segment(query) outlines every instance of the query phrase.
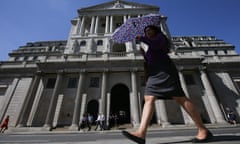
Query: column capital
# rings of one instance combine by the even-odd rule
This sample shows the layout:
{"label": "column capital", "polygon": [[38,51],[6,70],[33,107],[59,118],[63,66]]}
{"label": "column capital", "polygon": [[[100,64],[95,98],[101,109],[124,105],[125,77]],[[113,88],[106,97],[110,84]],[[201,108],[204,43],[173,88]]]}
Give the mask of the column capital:
{"label": "column capital", "polygon": [[110,70],[108,68],[104,68],[103,71],[105,73],[109,72]]}
{"label": "column capital", "polygon": [[177,66],[177,70],[181,72],[185,69],[184,68],[183,66]]}
{"label": "column capital", "polygon": [[135,67],[136,68],[132,68],[131,71],[132,72],[137,72],[139,69]]}
{"label": "column capital", "polygon": [[80,68],[79,73],[85,73],[86,71],[86,69],[81,69]]}

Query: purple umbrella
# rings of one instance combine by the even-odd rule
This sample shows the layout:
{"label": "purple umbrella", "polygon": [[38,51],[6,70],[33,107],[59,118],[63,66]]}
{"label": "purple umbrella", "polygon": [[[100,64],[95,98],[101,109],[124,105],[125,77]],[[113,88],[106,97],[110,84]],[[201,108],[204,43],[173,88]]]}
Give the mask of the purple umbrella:
{"label": "purple umbrella", "polygon": [[137,35],[139,35],[143,36],[144,34],[144,28],[149,25],[153,25],[160,26],[161,15],[148,15],[146,16],[145,16],[137,18],[131,18],[129,19],[117,29],[116,29],[111,38],[114,41],[118,43],[123,43],[131,41],[135,39]]}

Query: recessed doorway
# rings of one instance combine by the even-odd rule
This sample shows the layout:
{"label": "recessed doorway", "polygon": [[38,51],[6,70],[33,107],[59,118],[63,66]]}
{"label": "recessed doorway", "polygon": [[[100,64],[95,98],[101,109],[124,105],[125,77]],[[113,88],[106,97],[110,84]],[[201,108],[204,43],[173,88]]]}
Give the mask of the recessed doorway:
{"label": "recessed doorway", "polygon": [[111,114],[117,114],[118,116],[119,124],[123,124],[130,123],[130,105],[129,94],[129,90],[127,86],[123,84],[118,84],[114,86],[113,87],[111,90],[111,97],[110,110]]}

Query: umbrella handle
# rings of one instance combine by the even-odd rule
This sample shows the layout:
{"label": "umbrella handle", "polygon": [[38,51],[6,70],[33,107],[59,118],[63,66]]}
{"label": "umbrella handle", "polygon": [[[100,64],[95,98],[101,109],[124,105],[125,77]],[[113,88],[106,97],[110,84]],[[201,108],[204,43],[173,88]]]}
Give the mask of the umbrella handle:
{"label": "umbrella handle", "polygon": [[137,25],[136,22],[132,22],[133,26],[136,28]]}

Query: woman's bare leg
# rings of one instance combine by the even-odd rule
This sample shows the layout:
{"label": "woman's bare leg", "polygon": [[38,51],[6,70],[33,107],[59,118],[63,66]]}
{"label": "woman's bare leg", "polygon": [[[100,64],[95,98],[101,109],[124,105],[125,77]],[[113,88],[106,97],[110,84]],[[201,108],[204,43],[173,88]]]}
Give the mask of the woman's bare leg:
{"label": "woman's bare leg", "polygon": [[181,105],[190,116],[195,123],[196,127],[197,125],[198,130],[198,134],[197,134],[196,138],[201,139],[205,139],[207,135],[208,130],[207,129],[204,125],[201,118],[199,113],[196,108],[190,100],[186,97],[174,97],[174,100]]}
{"label": "woman's bare leg", "polygon": [[141,122],[139,128],[134,132],[130,132],[131,134],[141,138],[145,139],[148,126],[150,121],[151,121],[154,110],[154,106],[155,98],[154,96],[146,96],[144,97],[145,101],[142,114]]}

